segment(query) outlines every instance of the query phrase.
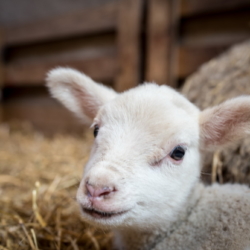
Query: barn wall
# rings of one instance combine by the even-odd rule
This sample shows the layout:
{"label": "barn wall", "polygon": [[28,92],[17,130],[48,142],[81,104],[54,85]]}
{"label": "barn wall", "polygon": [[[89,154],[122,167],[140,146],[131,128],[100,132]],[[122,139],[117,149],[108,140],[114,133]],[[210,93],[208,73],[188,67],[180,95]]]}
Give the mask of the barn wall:
{"label": "barn wall", "polygon": [[[69,66],[80,70],[91,76],[95,80],[114,87],[118,91],[122,91],[134,86],[143,81],[155,81],[160,84],[167,84],[177,88],[181,86],[187,77],[199,68],[201,64],[216,56],[234,44],[250,38],[250,0],[231,0],[226,2],[222,0],[139,0],[71,1],[43,1],[37,2],[21,1],[0,1],[0,46],[1,50],[0,73],[0,83],[2,87],[1,120],[8,121],[13,119],[28,120],[35,125],[38,129],[52,133],[56,131],[78,132],[82,131],[82,125],[67,111],[58,103],[50,98],[44,84],[44,80],[47,70],[57,66]],[[12,4],[20,7],[12,9]]]}
{"label": "barn wall", "polygon": [[31,22],[35,22],[41,20],[47,19],[49,18],[67,13],[74,12],[80,9],[87,9],[105,4],[112,2],[117,2],[121,0],[52,0],[54,1],[46,0],[41,1],[27,0],[0,0],[0,26],[7,28],[12,26],[29,24]]}

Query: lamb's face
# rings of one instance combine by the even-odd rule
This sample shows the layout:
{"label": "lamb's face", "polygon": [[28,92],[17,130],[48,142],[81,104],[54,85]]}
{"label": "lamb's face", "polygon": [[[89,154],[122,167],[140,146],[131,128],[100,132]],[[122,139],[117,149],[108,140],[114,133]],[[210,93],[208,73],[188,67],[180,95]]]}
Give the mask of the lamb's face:
{"label": "lamb's face", "polygon": [[60,101],[70,110],[87,123],[94,120],[95,133],[96,137],[90,159],[85,168],[84,174],[77,194],[77,198],[84,217],[91,222],[99,225],[115,227],[139,227],[143,228],[161,225],[173,220],[178,212],[185,202],[199,176],[199,148],[214,150],[226,145],[232,144],[245,136],[249,132],[250,122],[250,97],[245,96],[233,99],[212,108],[207,109],[201,112],[185,98],[170,88],[153,84],[144,85],[121,94],[95,82],[85,75],[75,70],[67,68],[58,68],[48,73],[47,84],[52,95]]}
{"label": "lamb's face", "polygon": [[96,136],[90,159],[85,168],[83,177],[77,193],[77,198],[84,218],[93,223],[106,226],[123,227],[129,226],[138,227],[151,227],[162,223],[163,217],[166,222],[173,220],[184,203],[199,175],[199,164],[198,141],[199,134],[198,121],[198,110],[190,103],[177,93],[168,88],[154,85],[145,85],[137,88],[120,95],[116,98],[102,107],[94,120],[95,134]]}

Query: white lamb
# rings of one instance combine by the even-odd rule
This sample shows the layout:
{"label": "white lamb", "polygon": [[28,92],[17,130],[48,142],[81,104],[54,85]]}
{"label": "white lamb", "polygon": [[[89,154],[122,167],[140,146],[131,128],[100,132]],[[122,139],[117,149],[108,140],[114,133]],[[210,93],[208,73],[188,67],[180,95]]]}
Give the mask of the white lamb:
{"label": "white lamb", "polygon": [[244,96],[230,100],[218,106],[201,111],[185,98],[171,88],[150,83],[142,85],[120,94],[102,85],[95,82],[80,72],[67,68],[58,68],[48,73],[47,84],[53,97],[59,100],[86,123],[93,124],[95,140],[89,161],[85,167],[83,176],[77,194],[77,198],[84,218],[89,222],[98,226],[111,228],[114,232],[114,249],[133,250],[141,249],[146,250],[198,250],[202,249],[219,250],[237,250],[250,248],[250,189],[243,185],[219,185],[205,186],[199,182],[201,167],[200,150],[212,150],[233,143],[246,135],[250,130],[250,97]]}

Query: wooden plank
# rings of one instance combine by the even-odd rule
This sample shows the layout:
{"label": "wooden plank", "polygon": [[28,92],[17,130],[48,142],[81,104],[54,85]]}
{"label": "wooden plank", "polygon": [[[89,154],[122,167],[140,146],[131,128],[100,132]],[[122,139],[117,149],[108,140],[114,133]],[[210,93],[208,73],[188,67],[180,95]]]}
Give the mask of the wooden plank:
{"label": "wooden plank", "polygon": [[176,73],[176,77],[179,78],[183,79],[190,75],[190,74],[194,72],[204,63],[217,56],[226,50],[229,46],[204,47],[194,47],[180,46],[178,49],[178,72]]}
{"label": "wooden plank", "polygon": [[195,46],[200,47],[208,47],[223,46],[235,44],[241,42],[250,38],[250,36],[249,32],[240,32],[240,31],[235,33],[225,32],[210,34],[209,33],[205,34],[198,34],[194,35],[190,34],[187,35],[182,38],[182,44],[186,46],[190,46],[195,47]]}
{"label": "wooden plank", "polygon": [[4,39],[4,33],[2,29],[0,27],[0,89],[3,84],[3,72],[2,68],[3,60],[3,55]]}
{"label": "wooden plank", "polygon": [[192,17],[188,18],[182,20],[180,32],[181,36],[181,40],[182,44],[194,46],[207,46],[222,45],[226,43],[230,44],[233,42],[238,42],[239,38],[241,40],[250,36],[250,30],[249,26],[250,16],[250,7],[249,9],[228,13],[222,13],[210,15],[205,15],[196,17]]}
{"label": "wooden plank", "polygon": [[[1,31],[0,29],[0,91],[3,86],[4,81],[3,76],[3,33]],[[1,100],[1,92],[0,94],[0,102]]]}
{"label": "wooden plank", "polygon": [[75,59],[82,60],[95,57],[112,54],[116,53],[116,37],[115,33],[109,33],[107,34],[102,34],[84,37],[80,37],[68,39],[64,39],[56,41],[52,41],[44,43],[34,44],[30,44],[8,48],[5,54],[5,59],[7,63],[12,63],[32,61],[36,61],[53,60],[62,61]]}
{"label": "wooden plank", "polygon": [[149,0],[148,5],[148,16],[147,39],[147,49],[146,72],[146,81],[154,81],[159,84],[167,84],[171,86],[175,87],[174,79],[172,74],[173,68],[175,65],[175,46],[177,26],[179,11],[178,13],[179,4],[179,0]]}
{"label": "wooden plank", "polygon": [[181,39],[179,43],[180,46],[178,50],[179,51],[178,62],[179,69],[175,73],[177,78],[185,78],[196,70],[203,63],[217,56],[232,45],[243,41],[250,38],[249,19],[250,21],[250,9],[246,9],[235,12],[221,13],[211,15],[195,16],[183,19],[180,32],[181,36]]}
{"label": "wooden plank", "polygon": [[95,58],[91,58],[86,60],[63,60],[55,61],[57,60],[49,61],[42,61],[18,63],[7,64],[4,69],[4,81],[6,86],[25,85],[39,85],[43,84],[47,72],[53,68],[60,66],[65,67],[71,67],[79,70],[85,73],[97,81],[109,82],[113,80],[116,75],[117,69],[117,60],[115,55],[111,54],[112,55],[100,56]]}
{"label": "wooden plank", "polygon": [[6,122],[17,121],[27,121],[32,124],[34,128],[42,132],[50,135],[55,133],[64,132],[77,134],[82,133],[85,127],[81,123],[75,116],[67,110],[61,105],[47,95],[48,96],[37,96],[21,98],[13,99],[3,103],[4,114],[5,112],[4,121]]}
{"label": "wooden plank", "polygon": [[3,49],[4,39],[4,35],[2,29],[0,29],[0,123],[3,119],[3,115],[2,100],[2,89],[4,81],[3,78],[4,78],[3,75]]}
{"label": "wooden plank", "polygon": [[170,1],[162,0],[149,0],[148,3],[147,43],[147,47],[146,72],[146,81],[153,81],[159,84],[167,84],[169,76],[169,71],[170,49],[170,14],[171,10]]}
{"label": "wooden plank", "polygon": [[188,16],[210,12],[216,12],[232,10],[241,9],[248,7],[249,9],[250,5],[250,0],[226,0],[228,1],[220,0],[182,0],[181,11],[181,15],[184,16]]}
{"label": "wooden plank", "polygon": [[7,45],[12,45],[45,41],[54,39],[67,38],[71,36],[91,34],[99,32],[114,30],[116,29],[117,21],[117,12],[118,4],[115,2],[114,2],[98,7],[89,9],[81,10],[76,13],[72,13],[54,18],[50,20],[46,20],[38,22],[26,24],[21,26],[13,27],[5,30],[5,41]]}
{"label": "wooden plank", "polygon": [[170,2],[172,3],[172,4],[170,16],[170,24],[171,22],[170,31],[170,35],[171,39],[170,48],[169,73],[168,84],[173,87],[177,88],[178,86],[177,78],[176,77],[175,72],[177,72],[178,66],[178,49],[179,33],[180,13],[180,8],[181,0],[175,0]]}
{"label": "wooden plank", "polygon": [[140,41],[142,26],[143,10],[144,0],[120,0],[118,23],[118,35],[117,39],[118,53],[118,73],[115,84],[116,91],[123,91],[135,86],[140,82],[141,59],[140,54]]}

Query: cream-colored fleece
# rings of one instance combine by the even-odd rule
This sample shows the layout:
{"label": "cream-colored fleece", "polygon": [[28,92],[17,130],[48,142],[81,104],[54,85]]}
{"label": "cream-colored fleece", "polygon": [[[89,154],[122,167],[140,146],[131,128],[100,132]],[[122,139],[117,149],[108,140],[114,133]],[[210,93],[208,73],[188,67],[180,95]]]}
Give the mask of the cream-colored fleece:
{"label": "cream-colored fleece", "polygon": [[[157,230],[153,229],[145,232],[133,231],[129,230],[129,232],[124,231],[116,233],[116,242],[119,246],[119,250],[122,249],[126,250],[130,249],[137,250],[246,250],[250,248],[250,189],[246,186],[235,184],[228,184],[224,185],[214,184],[205,188],[202,184],[198,184],[188,200],[187,209],[180,211],[176,222],[171,225],[166,225],[167,229],[162,228]],[[164,225],[164,217],[163,222]]]}

